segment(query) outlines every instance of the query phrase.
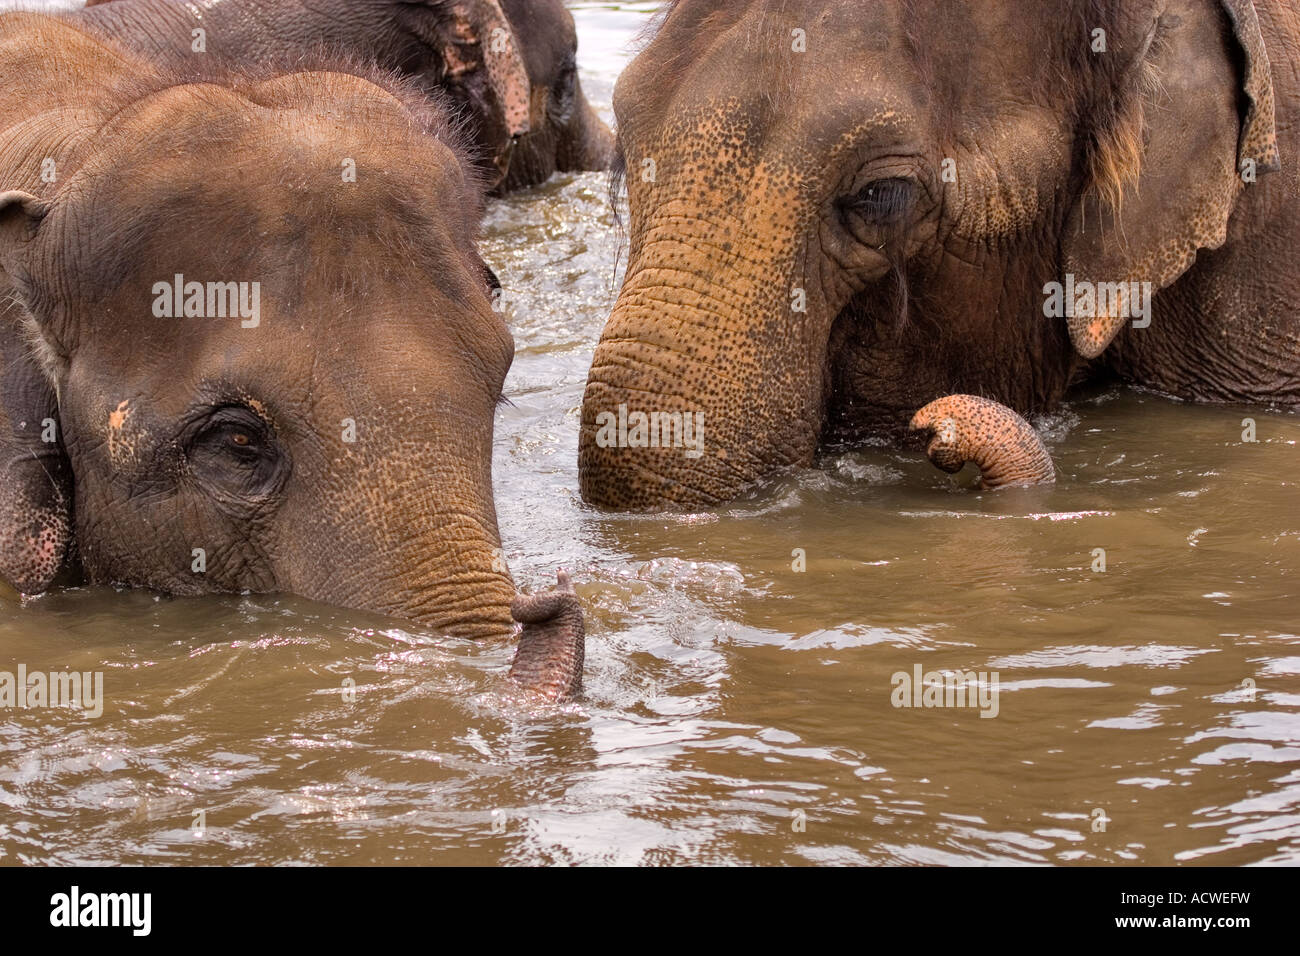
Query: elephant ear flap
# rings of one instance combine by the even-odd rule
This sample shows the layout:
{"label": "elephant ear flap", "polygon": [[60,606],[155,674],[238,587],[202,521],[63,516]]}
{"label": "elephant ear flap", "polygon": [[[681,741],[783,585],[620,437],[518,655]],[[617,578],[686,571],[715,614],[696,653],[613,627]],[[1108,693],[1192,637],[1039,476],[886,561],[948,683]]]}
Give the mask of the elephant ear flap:
{"label": "elephant ear flap", "polygon": [[18,250],[23,242],[33,237],[37,228],[50,209],[50,202],[22,190],[0,191],[0,267],[8,267],[13,254]]}
{"label": "elephant ear flap", "polygon": [[[23,331],[29,317],[16,297],[0,301],[0,580],[20,593],[33,594],[47,590],[67,562],[72,536],[72,471],[63,451],[55,391],[31,351],[33,338]],[[22,191],[0,192],[0,266],[11,279],[21,269],[22,247],[34,236],[49,207],[47,202]]]}
{"label": "elephant ear flap", "polygon": [[[68,563],[72,539],[72,508],[73,486],[71,470],[62,446],[54,392],[34,362],[20,351],[15,359],[10,354],[19,346],[9,327],[0,331],[0,358],[5,366],[0,378],[0,581],[22,594],[38,594],[48,589]],[[0,307],[0,322],[11,323],[11,306]]]}
{"label": "elephant ear flap", "polygon": [[1062,245],[1062,271],[1078,285],[1087,282],[1097,292],[1093,307],[1069,309],[1068,330],[1075,350],[1086,359],[1098,356],[1153,293],[1171,284],[1192,265],[1199,250],[1220,248],[1227,239],[1228,222],[1241,193],[1260,173],[1279,170],[1271,68],[1252,0],[1215,0],[1223,16],[1166,16],[1154,21],[1137,52],[1116,49],[1093,57],[1129,58],[1122,67],[1099,66],[1098,73],[1110,77],[1115,88],[1094,105],[1095,120],[1087,166],[1088,187],[1069,217]]}
{"label": "elephant ear flap", "polygon": [[456,78],[480,68],[485,71],[488,85],[498,99],[506,129],[511,136],[521,136],[530,130],[531,85],[518,39],[498,0],[451,0],[445,3],[445,17],[441,38],[441,51],[447,74]]}
{"label": "elephant ear flap", "polygon": [[1246,180],[1252,172],[1277,172],[1281,167],[1275,123],[1275,100],[1270,61],[1265,48],[1254,0],[1221,0],[1243,54],[1243,92],[1248,101],[1242,126],[1238,154],[1238,169]]}

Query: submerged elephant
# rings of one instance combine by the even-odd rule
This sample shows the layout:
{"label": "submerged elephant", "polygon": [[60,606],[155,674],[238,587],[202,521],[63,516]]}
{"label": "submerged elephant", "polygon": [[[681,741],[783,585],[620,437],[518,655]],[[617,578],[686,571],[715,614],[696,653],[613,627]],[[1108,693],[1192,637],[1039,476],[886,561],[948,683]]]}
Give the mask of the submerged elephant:
{"label": "submerged elephant", "polygon": [[[1024,413],[1051,407],[1082,379],[1104,374],[1196,401],[1300,404],[1300,275],[1290,266],[1300,239],[1297,167],[1278,162],[1300,154],[1300,9],[1279,0],[1031,0],[962,4],[930,0],[678,0],[667,5],[656,34],[619,80],[614,99],[631,212],[627,277],[593,359],[582,411],[580,461],[581,491],[588,502],[624,509],[712,506],[783,466],[808,466],[823,443],[902,436],[916,409],[953,392],[981,395]],[[601,422],[621,409],[693,416],[708,436],[703,454],[686,454],[672,441],[637,448],[601,433]]]}
{"label": "submerged elephant", "polygon": [[573,18],[560,0],[501,0],[501,5],[519,41],[531,85],[529,132],[522,136],[510,158],[509,169],[500,190],[509,191],[544,182],[557,172],[575,172],[608,169],[613,157],[613,135],[583,94],[577,70],[578,39]]}
{"label": "submerged elephant", "polygon": [[[290,592],[324,602],[401,616],[461,637],[510,634],[514,588],[502,559],[490,478],[493,416],[513,353],[511,336],[489,303],[489,273],[474,246],[483,200],[445,115],[410,89],[327,68],[179,81],[64,21],[32,14],[6,14],[0,18],[0,274],[7,303],[0,317],[0,576],[21,592],[40,592],[72,564],[91,582],[145,587],[180,596],[222,592]],[[530,614],[522,640],[556,643],[544,615]],[[549,603],[571,622],[577,600],[566,594]],[[346,156],[356,176],[339,174]]]}
{"label": "submerged elephant", "polygon": [[91,0],[85,10],[68,14],[70,19],[127,44],[148,58],[178,68],[201,69],[208,56],[250,67],[269,59],[320,54],[322,50],[391,71],[414,82],[422,91],[444,97],[466,125],[471,148],[488,186],[502,191],[540,183],[556,171],[606,169],[612,153],[612,135],[583,96],[575,65],[577,43],[572,18],[558,0],[329,0],[313,4],[284,3],[279,0],[217,0],[199,5],[183,0]]}

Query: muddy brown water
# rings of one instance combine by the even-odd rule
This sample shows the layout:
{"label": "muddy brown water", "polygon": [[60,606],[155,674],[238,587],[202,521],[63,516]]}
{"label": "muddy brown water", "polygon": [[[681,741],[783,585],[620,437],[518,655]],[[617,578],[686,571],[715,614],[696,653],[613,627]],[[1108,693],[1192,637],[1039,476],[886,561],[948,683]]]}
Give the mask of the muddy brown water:
{"label": "muddy brown water", "polygon": [[[451,640],[397,622],[278,596],[169,600],[146,593],[79,588],[0,608],[0,671],[102,671],[103,715],[54,708],[0,710],[0,863],[477,864],[590,863],[1300,863],[1300,515],[1296,465],[1300,417],[1254,409],[1191,407],[1125,389],[1093,391],[1041,422],[1061,478],[1054,489],[983,494],[959,487],[917,456],[869,447],[827,456],[815,469],[784,475],[717,514],[648,517],[599,514],[583,506],[575,490],[578,411],[591,352],[616,291],[613,262],[619,242],[600,175],[567,176],[490,209],[485,255],[514,295],[511,324],[519,348],[496,433],[496,492],[505,547],[518,582],[540,588],[561,565],[573,571],[589,617],[587,692],[578,703],[539,706],[503,681],[513,647]],[[575,3],[588,93],[605,111],[630,38],[655,4]],[[894,707],[895,673],[964,672],[973,697],[997,684],[996,708]],[[1254,418],[1257,442],[1242,442],[1243,418]]]}

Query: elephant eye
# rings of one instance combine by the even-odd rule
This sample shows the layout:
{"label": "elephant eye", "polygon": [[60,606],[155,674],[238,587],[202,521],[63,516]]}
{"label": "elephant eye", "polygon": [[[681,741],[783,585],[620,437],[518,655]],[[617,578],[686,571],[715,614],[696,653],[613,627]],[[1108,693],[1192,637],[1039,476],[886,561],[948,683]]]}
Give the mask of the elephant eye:
{"label": "elephant eye", "polygon": [[907,219],[912,210],[914,202],[914,187],[910,181],[897,178],[889,178],[870,182],[857,193],[840,202],[844,212],[854,215],[873,225],[884,226],[895,225]]}
{"label": "elephant eye", "polygon": [[266,494],[281,483],[287,468],[287,457],[269,425],[248,406],[232,404],[211,408],[190,426],[183,443],[185,457],[190,471],[209,488],[222,494],[244,497]]}
{"label": "elephant eye", "polygon": [[214,422],[200,434],[198,442],[214,446],[221,445],[238,461],[250,461],[257,458],[261,452],[263,443],[262,431],[237,421],[218,420]]}

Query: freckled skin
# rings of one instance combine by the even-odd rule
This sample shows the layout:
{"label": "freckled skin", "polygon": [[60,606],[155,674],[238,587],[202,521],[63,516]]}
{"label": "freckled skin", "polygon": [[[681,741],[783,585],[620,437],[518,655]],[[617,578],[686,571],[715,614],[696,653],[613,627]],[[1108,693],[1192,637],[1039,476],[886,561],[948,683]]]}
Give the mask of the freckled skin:
{"label": "freckled skin", "polygon": [[[1052,408],[1082,381],[1107,375],[1192,400],[1300,405],[1300,277],[1289,265],[1300,242],[1300,8],[1276,0],[1060,0],[962,4],[931,0],[677,0],[619,81],[614,98],[630,208],[627,274],[593,359],[581,415],[579,477],[586,502],[620,511],[713,507],[784,467],[808,467],[823,446],[881,438],[906,444],[914,410],[948,394],[981,394],[1023,415]],[[623,405],[638,411],[697,412],[707,427],[704,455],[688,460],[676,448],[600,447],[598,417]],[[1070,275],[1088,283],[1151,283],[1151,326],[1139,330],[1119,308],[1094,316],[1047,315],[1045,287]],[[901,181],[906,200],[872,211],[870,188]],[[1091,28],[1106,30],[1107,53],[1090,49]],[[1258,173],[1249,187],[1237,173],[1244,161]]]}
{"label": "freckled skin", "polygon": [[969,461],[977,464],[981,472],[981,487],[991,490],[1006,486],[1047,484],[1055,481],[1054,468],[1050,457],[1034,429],[1019,415],[1002,405],[976,396],[954,395],[937,400],[920,409],[910,422],[910,429],[930,436],[925,453],[936,466],[950,473],[956,473]]}
{"label": "freckled skin", "polygon": [[536,594],[515,596],[511,606],[512,617],[522,625],[518,648],[509,674],[510,678],[524,687],[556,700],[567,700],[581,693],[585,650],[585,634],[581,608],[567,573],[561,569],[557,574],[557,588]]}
{"label": "freckled skin", "polygon": [[[41,372],[29,362],[5,361],[0,369],[0,578],[20,593],[38,593],[48,588],[64,565],[73,538],[69,510],[72,494],[72,478],[59,433],[51,444],[42,440],[46,420],[57,421],[57,409],[53,390]],[[0,357],[20,354],[24,346],[13,318],[15,306],[0,304]],[[0,286],[8,286],[7,278],[0,272]]]}

